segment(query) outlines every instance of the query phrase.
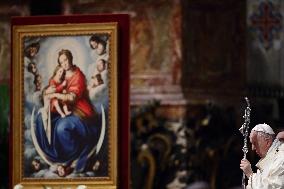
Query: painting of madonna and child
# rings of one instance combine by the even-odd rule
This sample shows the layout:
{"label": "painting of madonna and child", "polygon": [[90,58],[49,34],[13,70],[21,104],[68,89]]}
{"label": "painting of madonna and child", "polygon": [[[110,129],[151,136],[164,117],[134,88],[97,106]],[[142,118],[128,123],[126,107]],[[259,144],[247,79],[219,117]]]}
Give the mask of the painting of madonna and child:
{"label": "painting of madonna and child", "polygon": [[109,113],[109,105],[110,97],[109,93],[110,85],[109,77],[110,53],[110,35],[106,33],[95,33],[88,35],[66,36],[32,36],[24,37],[23,44],[24,84],[24,115],[25,119],[24,123],[25,127],[23,137],[24,139],[23,160],[24,177],[29,178],[48,178],[52,179],[71,178],[94,177],[107,177],[109,174],[109,123],[108,119]]}

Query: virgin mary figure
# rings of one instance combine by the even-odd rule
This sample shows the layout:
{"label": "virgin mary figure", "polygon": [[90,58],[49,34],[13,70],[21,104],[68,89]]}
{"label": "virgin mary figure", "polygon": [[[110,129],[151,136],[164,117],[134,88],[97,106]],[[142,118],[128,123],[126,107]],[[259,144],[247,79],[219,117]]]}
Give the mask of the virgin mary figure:
{"label": "virgin mary figure", "polygon": [[66,86],[65,87],[66,92],[62,93],[57,92],[56,89],[46,97],[50,99],[55,98],[68,105],[72,112],[72,114],[65,117],[62,117],[55,112],[51,112],[49,122],[51,126],[49,133],[47,136],[43,112],[41,110],[35,117],[35,121],[33,133],[33,140],[37,151],[44,160],[49,164],[61,166],[60,168],[65,167],[73,170],[78,173],[85,171],[89,159],[95,152],[101,128],[101,121],[102,121],[95,111],[88,97],[88,92],[86,86],[86,79],[82,71],[77,66],[73,64],[73,57],[70,50],[63,49],[58,54],[58,64],[64,69],[65,73]]}

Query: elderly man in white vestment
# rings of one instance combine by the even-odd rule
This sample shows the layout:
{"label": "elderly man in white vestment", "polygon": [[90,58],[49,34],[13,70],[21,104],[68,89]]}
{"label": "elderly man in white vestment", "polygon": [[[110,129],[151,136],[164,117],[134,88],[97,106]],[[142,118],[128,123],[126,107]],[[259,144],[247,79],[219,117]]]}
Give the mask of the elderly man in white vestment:
{"label": "elderly man in white vestment", "polygon": [[240,167],[248,178],[248,182],[247,189],[284,189],[284,143],[276,137],[275,139],[275,134],[273,130],[269,125],[265,124],[257,124],[252,130],[250,134],[250,141],[252,145],[252,150],[255,150],[258,155],[262,158],[259,161],[256,165],[257,169],[258,168],[256,173],[253,173],[250,162],[246,159],[241,160]]}

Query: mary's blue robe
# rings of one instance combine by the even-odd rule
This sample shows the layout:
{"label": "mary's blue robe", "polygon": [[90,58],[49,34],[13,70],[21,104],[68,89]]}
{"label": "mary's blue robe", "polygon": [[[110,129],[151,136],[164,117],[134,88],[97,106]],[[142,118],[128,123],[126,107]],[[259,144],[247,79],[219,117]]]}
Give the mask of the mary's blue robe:
{"label": "mary's blue robe", "polygon": [[42,155],[50,162],[56,164],[60,164],[68,166],[75,162],[75,171],[80,172],[84,171],[87,164],[88,158],[92,155],[95,150],[96,144],[99,137],[98,135],[100,128],[99,126],[101,121],[96,118],[92,120],[84,121],[75,115],[66,116],[65,118],[61,118],[58,114],[51,114],[51,140],[50,144],[49,144],[44,128],[41,113],[36,115],[35,126],[35,134],[38,145],[43,154]]}

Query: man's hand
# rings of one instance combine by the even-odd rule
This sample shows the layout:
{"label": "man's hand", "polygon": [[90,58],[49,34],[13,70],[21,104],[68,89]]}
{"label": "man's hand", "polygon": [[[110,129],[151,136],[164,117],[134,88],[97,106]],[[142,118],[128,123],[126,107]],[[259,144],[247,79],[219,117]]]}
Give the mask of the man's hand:
{"label": "man's hand", "polygon": [[253,174],[253,171],[252,171],[250,162],[246,159],[242,159],[240,165],[240,169],[242,169],[245,174],[248,178]]}

